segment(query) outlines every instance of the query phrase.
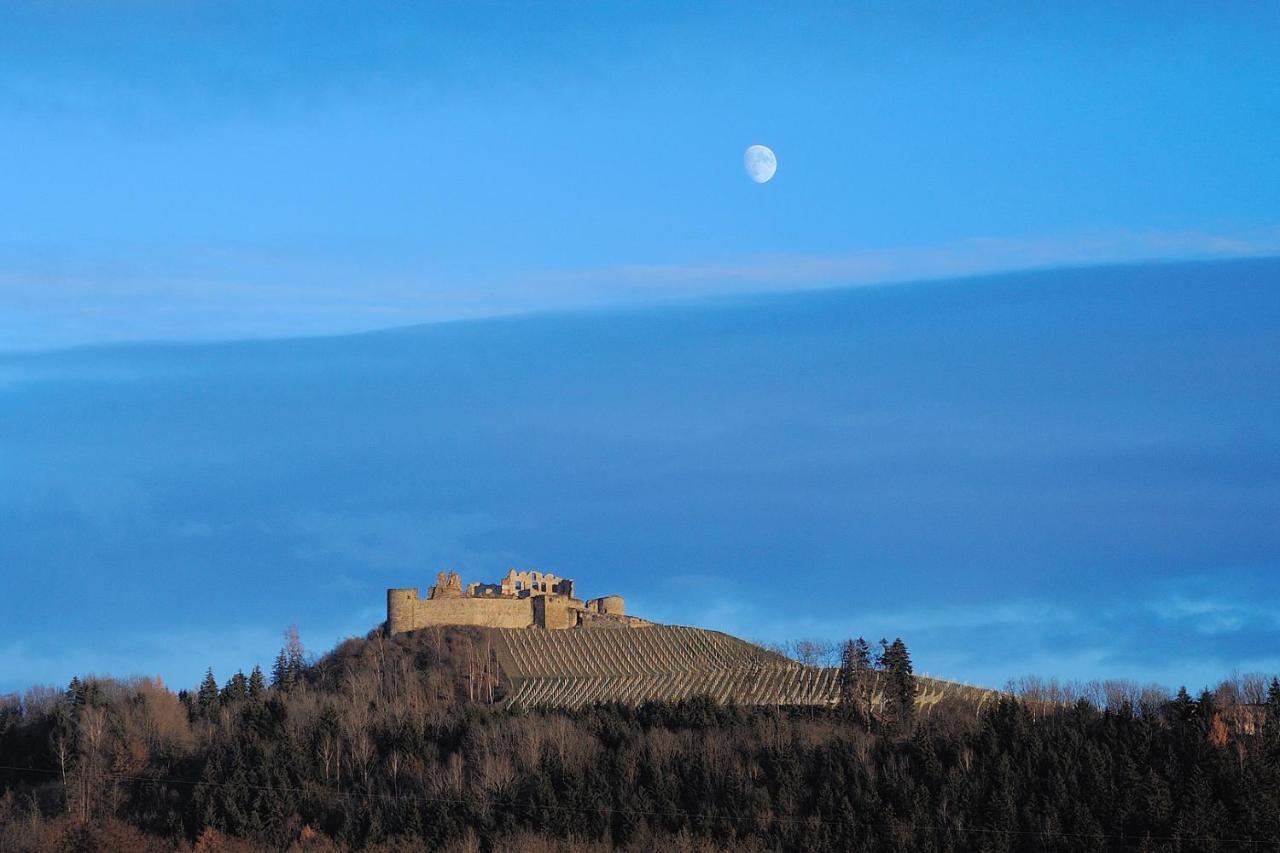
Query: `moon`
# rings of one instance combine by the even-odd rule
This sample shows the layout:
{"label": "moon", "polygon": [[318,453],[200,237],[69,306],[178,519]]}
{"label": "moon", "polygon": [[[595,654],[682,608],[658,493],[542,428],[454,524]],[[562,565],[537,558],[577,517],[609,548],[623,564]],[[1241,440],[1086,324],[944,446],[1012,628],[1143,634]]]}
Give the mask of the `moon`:
{"label": "moon", "polygon": [[746,149],[744,156],[744,167],[749,177],[757,183],[762,184],[773,178],[777,168],[777,159],[773,151],[765,145],[753,144]]}

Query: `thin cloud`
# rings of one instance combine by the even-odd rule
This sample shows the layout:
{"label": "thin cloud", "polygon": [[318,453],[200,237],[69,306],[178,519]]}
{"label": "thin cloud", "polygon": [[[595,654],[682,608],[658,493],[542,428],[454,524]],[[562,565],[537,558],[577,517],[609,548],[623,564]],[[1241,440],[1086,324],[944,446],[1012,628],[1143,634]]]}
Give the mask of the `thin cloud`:
{"label": "thin cloud", "polygon": [[285,337],[350,333],[409,324],[625,305],[656,301],[936,279],[1037,268],[1164,260],[1265,257],[1280,254],[1280,226],[1239,234],[1196,232],[1119,232],[1103,235],[1033,239],[977,238],[947,245],[887,248],[847,253],[752,257],[682,264],[621,264],[598,267],[516,271],[492,267],[462,276],[434,270],[420,258],[374,268],[339,259],[296,258],[286,253],[205,248],[188,252],[131,252],[128,258],[61,260],[45,254],[0,256],[0,340],[5,350],[37,350],[84,344],[144,340],[201,340]]}
{"label": "thin cloud", "polygon": [[874,284],[920,278],[949,277],[1041,267],[1237,257],[1265,257],[1280,253],[1280,226],[1239,235],[1226,235],[1198,232],[1119,232],[1108,235],[1038,239],[977,238],[940,246],[886,248],[841,254],[769,256],[732,262],[661,265],[626,265],[561,273],[566,277],[615,281],[637,289],[658,292],[706,284],[768,285],[769,289],[784,289],[791,285],[811,286],[829,282],[849,284]]}

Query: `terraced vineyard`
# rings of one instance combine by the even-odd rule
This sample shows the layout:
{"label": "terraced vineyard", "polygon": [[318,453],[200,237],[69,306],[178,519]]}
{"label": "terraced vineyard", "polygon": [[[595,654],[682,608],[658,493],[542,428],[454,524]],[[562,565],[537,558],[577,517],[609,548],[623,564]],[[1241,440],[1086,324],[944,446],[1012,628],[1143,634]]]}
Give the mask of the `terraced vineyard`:
{"label": "terraced vineyard", "polygon": [[[837,669],[805,666],[763,648],[720,632],[686,627],[657,625],[645,628],[608,630],[562,630],[494,629],[494,654],[511,683],[507,706],[575,708],[602,702],[638,703],[653,700],[672,701],[706,694],[720,703],[747,705],[835,705],[839,695],[839,678]],[[945,697],[960,695],[982,703],[994,692],[922,677],[917,702],[925,711]],[[877,689],[872,702],[881,700]]]}

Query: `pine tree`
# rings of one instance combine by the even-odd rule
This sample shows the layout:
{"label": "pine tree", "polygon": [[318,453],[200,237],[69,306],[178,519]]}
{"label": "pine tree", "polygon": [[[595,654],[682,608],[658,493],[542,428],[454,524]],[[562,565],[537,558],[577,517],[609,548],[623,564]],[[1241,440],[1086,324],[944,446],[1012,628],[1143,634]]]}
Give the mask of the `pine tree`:
{"label": "pine tree", "polygon": [[219,691],[217,683],[211,668],[209,667],[197,693],[196,705],[200,715],[207,718],[211,717],[216,713],[219,706]]}
{"label": "pine tree", "polygon": [[273,666],[272,686],[286,691],[290,691],[302,685],[305,672],[305,650],[300,640],[297,625],[291,625],[284,632],[285,643],[278,654]]}
{"label": "pine tree", "polygon": [[1206,687],[1201,693],[1199,697],[1196,701],[1197,712],[1202,721],[1211,720],[1215,714],[1217,709],[1217,705],[1214,694]]}
{"label": "pine tree", "polygon": [[247,687],[247,694],[250,699],[258,699],[262,697],[266,689],[265,678],[260,666],[255,664],[255,665],[249,677]]}
{"label": "pine tree", "polygon": [[297,625],[290,625],[285,632],[285,645],[283,650],[286,656],[286,663],[290,678],[290,683],[295,687],[302,684],[305,668],[305,650],[299,636]]}
{"label": "pine tree", "polygon": [[100,681],[91,676],[83,680],[73,676],[65,693],[66,699],[74,712],[78,712],[82,708],[86,706],[93,707],[98,707],[103,704]]}
{"label": "pine tree", "polygon": [[102,693],[102,682],[97,678],[90,676],[83,680],[73,678],[71,684],[74,688],[73,709],[77,711],[84,707],[102,707],[105,703]]}
{"label": "pine tree", "polygon": [[272,688],[288,692],[292,687],[292,673],[288,664],[288,659],[285,650],[282,648],[278,654],[273,665],[272,674]]}
{"label": "pine tree", "polygon": [[888,645],[882,640],[883,651],[881,657],[882,666],[885,672],[885,709],[889,717],[904,727],[910,723],[914,715],[916,692],[916,687],[912,663],[906,645],[899,637]]}
{"label": "pine tree", "polygon": [[871,678],[871,655],[870,646],[864,638],[860,637],[855,640],[846,641],[841,651],[840,685],[841,689],[840,700],[843,706],[853,711],[865,720],[869,720],[872,683]]}
{"label": "pine tree", "polygon": [[228,681],[221,691],[220,701],[224,705],[243,700],[248,697],[248,681],[242,671],[237,671]]}
{"label": "pine tree", "polygon": [[856,693],[855,685],[856,679],[856,666],[854,641],[850,639],[845,641],[841,648],[839,681],[840,687],[839,701],[842,706],[853,707]]}
{"label": "pine tree", "polygon": [[1266,702],[1270,716],[1274,719],[1280,719],[1280,677],[1273,677],[1269,685]]}
{"label": "pine tree", "polygon": [[1181,686],[1178,691],[1172,705],[1175,718],[1180,723],[1189,723],[1195,716],[1195,705],[1188,692],[1185,686]]}

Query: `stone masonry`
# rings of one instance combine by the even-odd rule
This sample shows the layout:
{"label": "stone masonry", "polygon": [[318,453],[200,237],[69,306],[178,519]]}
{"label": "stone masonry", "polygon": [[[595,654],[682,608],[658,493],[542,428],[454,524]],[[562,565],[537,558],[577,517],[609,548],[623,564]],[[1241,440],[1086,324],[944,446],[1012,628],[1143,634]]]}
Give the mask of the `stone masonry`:
{"label": "stone masonry", "polygon": [[472,583],[464,588],[457,572],[439,572],[435,586],[430,587],[426,598],[421,598],[417,588],[394,588],[387,591],[387,632],[393,634],[436,625],[471,625],[494,628],[525,628],[564,629],[582,627],[641,627],[650,623],[625,615],[623,597],[607,596],[584,601],[575,597],[573,580],[537,571],[517,571],[512,569],[496,584]]}

